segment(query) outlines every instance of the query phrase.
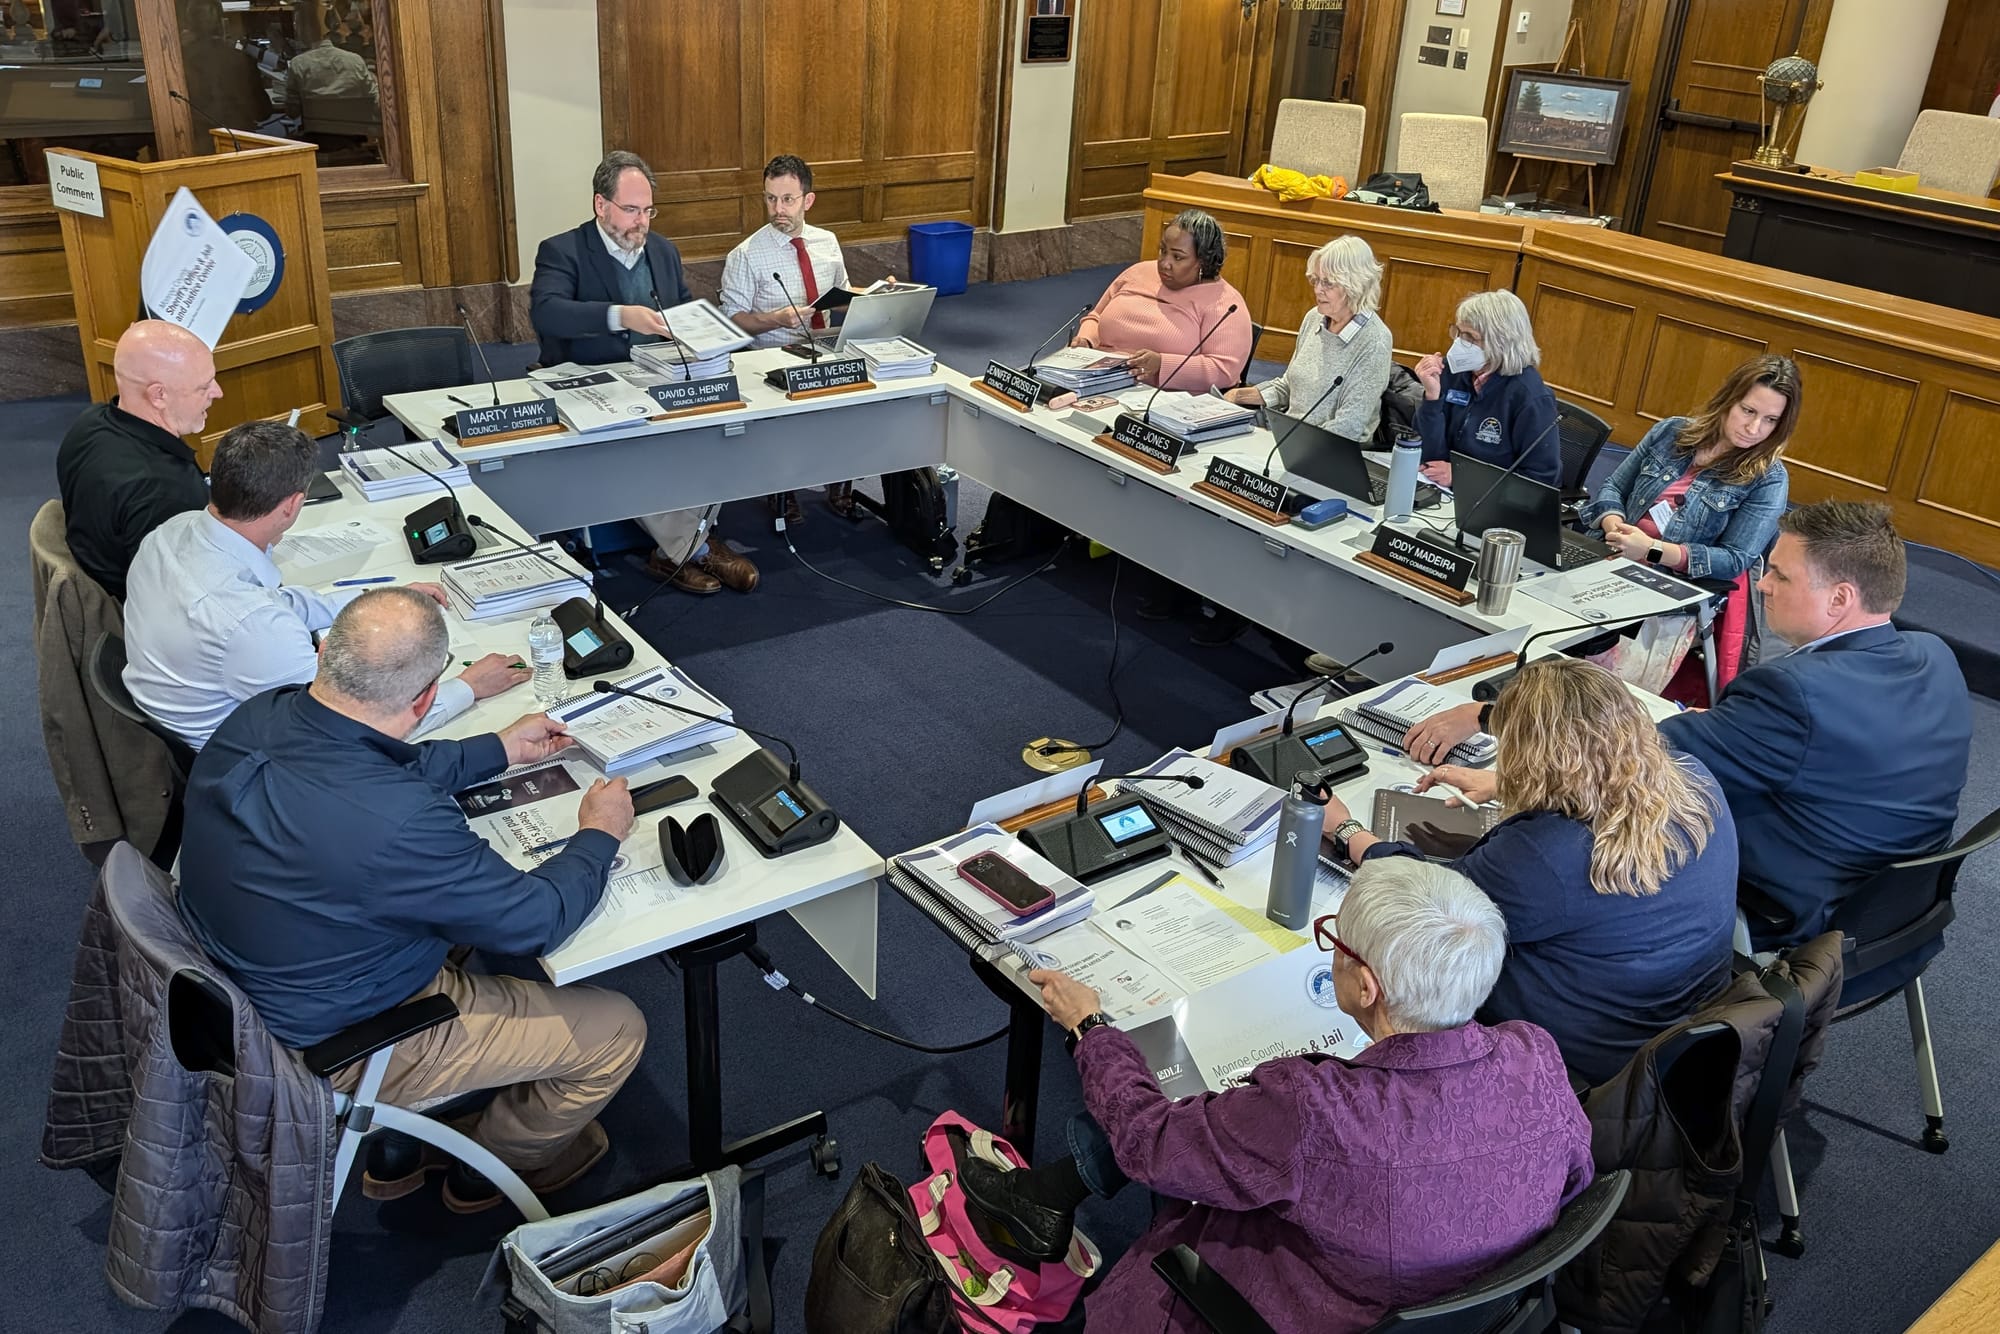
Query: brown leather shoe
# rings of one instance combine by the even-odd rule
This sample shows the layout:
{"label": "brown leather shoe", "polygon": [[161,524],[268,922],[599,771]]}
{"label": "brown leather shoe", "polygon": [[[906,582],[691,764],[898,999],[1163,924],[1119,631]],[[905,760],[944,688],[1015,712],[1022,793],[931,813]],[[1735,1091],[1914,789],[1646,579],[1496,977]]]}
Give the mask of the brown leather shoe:
{"label": "brown leather shoe", "polygon": [[697,595],[710,595],[720,591],[723,583],[702,568],[700,561],[691,561],[677,566],[656,550],[648,558],[646,566],[648,574],[657,579],[671,583],[676,589]]}
{"label": "brown leather shoe", "polygon": [[856,507],[852,481],[829,484],[826,489],[826,501],[830,509],[838,516],[844,518],[852,518]]}
{"label": "brown leather shoe", "polygon": [[775,518],[782,517],[788,526],[802,523],[804,516],[795,492],[787,492],[770,495],[765,498],[771,515]]}
{"label": "brown leather shoe", "polygon": [[[523,1184],[538,1197],[557,1193],[578,1181],[606,1155],[609,1145],[608,1136],[599,1123],[592,1120],[550,1164],[537,1169],[518,1172]],[[492,1208],[505,1201],[505,1195],[481,1175],[457,1162],[447,1171],[442,1202],[455,1214],[473,1214]]]}
{"label": "brown leather shoe", "polygon": [[736,551],[723,539],[711,533],[708,552],[692,563],[730,589],[742,593],[753,591],[760,581],[760,572],[747,557]]}

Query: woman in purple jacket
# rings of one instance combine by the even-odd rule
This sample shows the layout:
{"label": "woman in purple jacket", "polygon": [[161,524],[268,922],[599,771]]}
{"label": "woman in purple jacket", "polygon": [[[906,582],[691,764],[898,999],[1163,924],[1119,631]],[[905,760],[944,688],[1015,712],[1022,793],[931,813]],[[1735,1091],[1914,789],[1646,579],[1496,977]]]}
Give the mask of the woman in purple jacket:
{"label": "woman in purple jacket", "polygon": [[1150,1266],[1155,1255],[1185,1242],[1256,1307],[1278,1334],[1332,1334],[1363,1330],[1391,1310],[1431,1301],[1464,1286],[1538,1238],[1591,1179],[1590,1132],[1551,1036],[1525,1021],[1485,1027],[1470,1020],[1499,975],[1506,944],[1505,922],[1494,904],[1465,877],[1445,867],[1400,858],[1368,863],[1357,872],[1339,913],[1314,923],[1319,944],[1330,951],[1336,998],[1373,1042],[1351,1061],[1315,1055],[1265,1061],[1240,1088],[1173,1101],[1164,1096],[1136,1046],[1100,1015],[1098,993],[1057,971],[1031,972],[1054,1021],[1072,1033],[1088,1114],[1071,1124],[1072,1157],[1027,1171],[1003,1172],[963,1154],[960,1181],[976,1211],[1028,1252],[1062,1254],[1078,1203],[1134,1180],[1164,1197],[1152,1224],[1085,1305],[1088,1334],[1155,1334],[1201,1328]]}

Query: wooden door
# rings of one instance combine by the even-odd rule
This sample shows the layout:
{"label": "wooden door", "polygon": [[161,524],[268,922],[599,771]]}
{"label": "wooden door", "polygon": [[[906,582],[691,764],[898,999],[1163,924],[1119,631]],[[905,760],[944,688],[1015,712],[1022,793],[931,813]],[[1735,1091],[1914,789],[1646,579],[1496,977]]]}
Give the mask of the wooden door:
{"label": "wooden door", "polygon": [[1757,78],[1771,61],[1796,50],[1816,60],[1823,41],[1831,0],[1683,0],[1677,24],[1670,20],[1663,56],[1669,72],[1659,83],[1664,90],[1647,150],[1648,177],[1639,194],[1637,230],[1650,238],[1720,253],[1727,224],[1729,193],[1713,179],[1733,162],[1750,157],[1758,144],[1761,103]]}
{"label": "wooden door", "polygon": [[1243,172],[1244,132],[1259,30],[1266,22],[1259,13],[1279,0],[1092,0],[1081,7],[1069,206],[1071,219],[1136,210],[1152,174],[1205,171]]}
{"label": "wooden door", "polygon": [[1260,23],[1255,39],[1257,50],[1242,153],[1242,169],[1245,174],[1268,158],[1279,102],[1290,98],[1355,102],[1370,0],[1322,0],[1318,8],[1299,8],[1295,0],[1259,0]]}

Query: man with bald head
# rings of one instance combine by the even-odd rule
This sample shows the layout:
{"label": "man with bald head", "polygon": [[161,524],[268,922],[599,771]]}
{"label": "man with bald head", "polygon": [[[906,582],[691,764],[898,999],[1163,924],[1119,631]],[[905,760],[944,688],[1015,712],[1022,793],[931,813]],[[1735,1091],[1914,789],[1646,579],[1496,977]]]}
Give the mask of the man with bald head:
{"label": "man with bald head", "polygon": [[208,504],[207,486],[191,447],[182,437],[198,434],[205,427],[209,405],[222,395],[210,349],[193,333],[165,321],[143,320],[128,326],[115,348],[113,369],[119,393],[108,403],[87,407],[64,437],[57,457],[58,483],[65,510],[68,546],[82,569],[121,603],[125,596],[126,574],[142,540],[165,519]]}
{"label": "man with bald head", "polygon": [[[244,701],[216,730],[194,764],[186,796],[179,906],[206,954],[246,992],[268,1030],[284,1044],[301,1049],[411,999],[442,992],[459,1010],[457,1019],[397,1044],[381,1091],[385,1100],[409,1106],[489,1087],[502,1090],[466,1130],[543,1195],[572,1183],[605,1154],[609,1140],[594,1118],[639,1062],[646,1026],[637,1008],[619,992],[470,973],[447,961],[454,944],[511,956],[542,956],[573,934],[604,894],[611,863],[635,818],[626,780],[596,781],[580,801],[577,832],[560,852],[523,871],[472,832],[452,795],[516,765],[548,759],[572,742],[545,714],[527,715],[493,735],[412,744],[406,739],[430,708],[449,657],[448,632],[437,604],[421,591],[399,587],[370,590],[342,609],[325,636],[316,677],[308,686],[281,686]],[[371,1161],[363,1190],[374,1199],[394,1198],[419,1188],[437,1160],[419,1156],[399,1164]],[[444,1203],[458,1213],[489,1208],[503,1197],[484,1179],[457,1165],[446,1176]],[[358,1063],[334,1075],[335,1086],[351,1090],[362,1073]]]}

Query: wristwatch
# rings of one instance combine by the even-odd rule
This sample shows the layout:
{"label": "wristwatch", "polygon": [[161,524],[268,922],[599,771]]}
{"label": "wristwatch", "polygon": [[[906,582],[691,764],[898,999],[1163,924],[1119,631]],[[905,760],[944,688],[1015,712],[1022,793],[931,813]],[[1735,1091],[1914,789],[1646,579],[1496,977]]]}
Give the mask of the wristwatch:
{"label": "wristwatch", "polygon": [[1080,1040],[1093,1029],[1102,1026],[1110,1026],[1112,1021],[1104,1012],[1100,1011],[1086,1016],[1071,1030],[1066,1039],[1068,1049],[1073,1053]]}
{"label": "wristwatch", "polygon": [[1654,543],[1649,547],[1646,557],[1648,563],[1656,565],[1664,563],[1665,550],[1659,543]]}
{"label": "wristwatch", "polygon": [[1364,830],[1365,826],[1357,819],[1349,818],[1338,825],[1330,832],[1330,836],[1338,847],[1344,860],[1352,861],[1348,848],[1348,839],[1355,833]]}

